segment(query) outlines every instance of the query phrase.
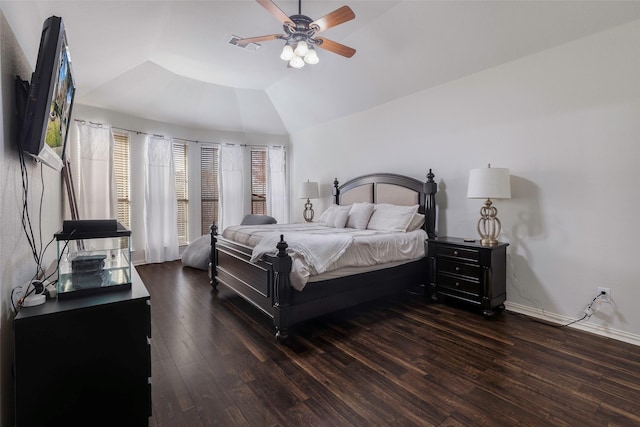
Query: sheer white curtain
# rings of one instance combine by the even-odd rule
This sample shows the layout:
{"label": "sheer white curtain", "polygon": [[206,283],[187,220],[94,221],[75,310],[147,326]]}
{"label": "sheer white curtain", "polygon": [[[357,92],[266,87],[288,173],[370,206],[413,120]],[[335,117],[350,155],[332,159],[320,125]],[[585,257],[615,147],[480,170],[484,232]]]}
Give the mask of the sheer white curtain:
{"label": "sheer white curtain", "polygon": [[286,186],[286,151],[281,147],[268,147],[267,152],[267,167],[268,171],[267,190],[267,212],[272,216],[280,223],[288,223],[289,219]]}
{"label": "sheer white curtain", "polygon": [[113,168],[113,139],[110,126],[106,125],[99,126],[77,122],[77,138],[69,156],[72,167],[75,171],[73,179],[75,184],[78,209],[80,219],[106,219],[117,218],[117,197],[115,179],[115,174]]}
{"label": "sheer white curtain", "polygon": [[175,188],[175,180],[172,144],[170,140],[148,135],[145,140],[145,150],[144,163],[145,173],[145,213],[144,220],[146,233],[145,254],[147,262],[156,263],[178,259],[179,253],[177,223],[177,202]]}
{"label": "sheer white curtain", "polygon": [[220,178],[219,182],[220,188],[220,201],[219,230],[220,232],[226,227],[233,225],[239,225],[245,214],[249,213],[246,206],[245,185],[245,148],[235,145],[232,146],[224,145],[220,149]]}

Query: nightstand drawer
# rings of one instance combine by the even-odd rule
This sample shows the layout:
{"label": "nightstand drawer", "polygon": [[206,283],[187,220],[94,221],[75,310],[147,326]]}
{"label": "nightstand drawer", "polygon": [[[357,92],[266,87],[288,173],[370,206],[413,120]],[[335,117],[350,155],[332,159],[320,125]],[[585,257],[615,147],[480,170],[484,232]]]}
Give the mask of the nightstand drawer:
{"label": "nightstand drawer", "polygon": [[478,263],[480,258],[479,251],[471,249],[457,247],[445,246],[444,245],[439,248],[439,256],[454,258],[462,260],[466,262],[471,262]]}
{"label": "nightstand drawer", "polygon": [[477,281],[467,279],[460,277],[451,276],[446,274],[440,274],[438,277],[438,286],[440,291],[449,292],[453,290],[455,294],[480,301],[480,283]]}
{"label": "nightstand drawer", "polygon": [[439,272],[467,276],[479,280],[481,272],[481,268],[477,265],[472,265],[459,262],[455,262],[443,259],[438,263],[438,268]]}

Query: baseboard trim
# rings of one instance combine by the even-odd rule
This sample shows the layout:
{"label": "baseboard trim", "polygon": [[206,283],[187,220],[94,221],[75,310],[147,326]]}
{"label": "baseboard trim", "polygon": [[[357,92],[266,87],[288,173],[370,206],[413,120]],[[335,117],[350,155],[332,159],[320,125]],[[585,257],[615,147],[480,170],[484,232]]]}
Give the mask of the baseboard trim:
{"label": "baseboard trim", "polygon": [[[635,345],[640,346],[640,336],[623,331],[614,329],[605,326],[597,325],[586,321],[584,322],[577,322],[569,326],[570,327],[592,333],[621,341]],[[557,314],[544,311],[531,307],[506,301],[505,304],[506,309],[510,311],[550,322],[560,324],[566,324],[577,319],[575,319]]]}

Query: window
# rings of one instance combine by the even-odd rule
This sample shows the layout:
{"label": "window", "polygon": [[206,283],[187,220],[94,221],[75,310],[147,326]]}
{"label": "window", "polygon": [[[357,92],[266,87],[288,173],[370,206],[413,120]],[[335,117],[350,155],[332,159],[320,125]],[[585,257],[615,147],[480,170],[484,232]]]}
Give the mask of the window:
{"label": "window", "polygon": [[267,168],[266,164],[267,158],[267,150],[251,150],[251,214],[267,214],[266,200],[267,182]]}
{"label": "window", "polygon": [[125,133],[119,133],[113,132],[114,144],[114,157],[113,162],[116,182],[117,204],[117,219],[127,230],[131,228],[130,178],[129,157],[129,135]]}
{"label": "window", "polygon": [[210,227],[213,222],[218,222],[219,214],[219,192],[218,179],[219,163],[218,148],[210,146],[201,146],[201,219],[202,235],[210,233]]}
{"label": "window", "polygon": [[178,242],[181,246],[189,243],[188,232],[188,178],[187,145],[183,143],[173,143],[173,151],[175,175],[175,183],[177,203],[177,218]]}

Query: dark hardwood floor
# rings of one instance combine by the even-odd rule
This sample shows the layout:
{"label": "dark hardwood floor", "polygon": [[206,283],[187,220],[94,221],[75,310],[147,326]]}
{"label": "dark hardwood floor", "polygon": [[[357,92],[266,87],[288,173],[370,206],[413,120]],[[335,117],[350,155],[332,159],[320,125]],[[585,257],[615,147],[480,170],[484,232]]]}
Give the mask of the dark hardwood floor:
{"label": "dark hardwood floor", "polygon": [[286,345],[275,342],[271,320],[221,286],[219,292],[212,295],[206,273],[173,262],[136,267],[152,296],[152,385],[153,413],[150,426],[299,426],[390,426],[629,426],[640,425],[640,347],[568,328],[555,328],[506,311],[490,321],[469,310],[444,304],[428,304],[423,296],[409,293],[313,320],[298,327]]}

